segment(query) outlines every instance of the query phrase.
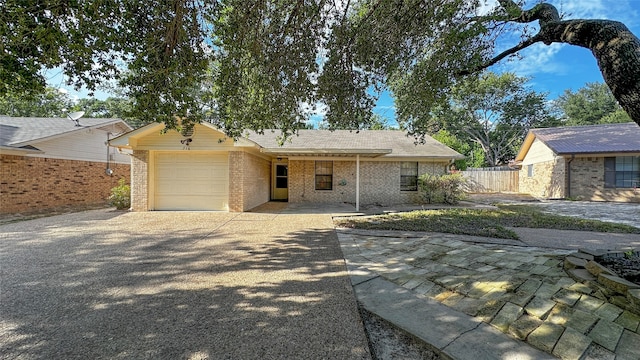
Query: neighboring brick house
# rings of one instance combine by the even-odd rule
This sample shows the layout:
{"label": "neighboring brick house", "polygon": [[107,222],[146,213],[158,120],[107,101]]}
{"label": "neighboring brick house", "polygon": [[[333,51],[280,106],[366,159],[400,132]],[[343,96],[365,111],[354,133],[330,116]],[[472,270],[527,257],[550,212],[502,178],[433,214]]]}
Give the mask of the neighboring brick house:
{"label": "neighboring brick house", "polygon": [[[111,188],[117,185],[119,178],[125,178],[128,184],[130,177],[130,158],[126,155],[120,154],[114,149],[107,146],[108,138],[132,130],[126,123],[119,119],[102,119],[82,118],[78,120],[79,127],[73,120],[62,118],[44,118],[6,117],[0,116],[0,214],[28,213],[41,212],[56,208],[105,204]],[[106,173],[109,168],[111,175]]]}
{"label": "neighboring brick house", "polygon": [[572,198],[595,201],[640,202],[640,126],[634,123],[549,128],[530,130],[516,158],[516,163],[521,165],[519,180],[520,192],[543,198]]}
{"label": "neighboring brick house", "polygon": [[110,142],[112,146],[132,151],[132,207],[134,211],[163,210],[205,210],[246,211],[269,201],[329,203],[380,204],[412,203],[418,201],[417,178],[422,173],[445,173],[450,163],[464,156],[427,136],[423,144],[416,144],[413,138],[400,131],[384,130],[349,131],[301,130],[280,146],[277,141],[278,133],[268,130],[262,135],[254,133],[234,141],[207,123],[197,125],[192,135],[185,137],[173,130],[163,132],[164,124],[151,124],[114,139]]}

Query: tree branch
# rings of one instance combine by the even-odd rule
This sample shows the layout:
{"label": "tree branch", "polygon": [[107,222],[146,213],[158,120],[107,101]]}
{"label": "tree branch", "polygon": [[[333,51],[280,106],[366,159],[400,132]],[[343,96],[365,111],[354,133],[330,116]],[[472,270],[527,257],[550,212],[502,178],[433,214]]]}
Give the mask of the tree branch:
{"label": "tree branch", "polygon": [[534,44],[543,40],[540,34],[536,34],[536,35],[522,42],[516,46],[506,50],[496,56],[488,61],[476,67],[458,72],[458,75],[462,76],[477,72],[485,69],[495,64],[506,57],[515,53]]}
{"label": "tree branch", "polygon": [[511,19],[520,17],[522,15],[523,11],[514,1],[510,0],[498,0],[498,1],[503,8],[504,8],[508,15],[512,17],[513,18]]}

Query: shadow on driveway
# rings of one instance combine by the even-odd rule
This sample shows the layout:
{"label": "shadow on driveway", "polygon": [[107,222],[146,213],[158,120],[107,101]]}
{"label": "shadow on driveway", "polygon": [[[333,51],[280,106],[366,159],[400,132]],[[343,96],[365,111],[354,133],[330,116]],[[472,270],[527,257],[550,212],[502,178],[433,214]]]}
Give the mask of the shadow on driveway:
{"label": "shadow on driveway", "polygon": [[4,358],[150,358],[191,359],[324,358],[369,359],[368,347],[338,242],[329,216],[307,215],[166,212],[140,213],[115,213],[106,209],[39,219],[0,226],[0,346]]}

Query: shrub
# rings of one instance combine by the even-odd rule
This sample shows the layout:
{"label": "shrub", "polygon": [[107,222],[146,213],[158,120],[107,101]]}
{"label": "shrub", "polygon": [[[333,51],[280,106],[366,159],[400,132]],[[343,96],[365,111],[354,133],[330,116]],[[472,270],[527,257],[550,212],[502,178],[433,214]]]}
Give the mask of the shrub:
{"label": "shrub", "polygon": [[426,203],[435,203],[456,204],[465,197],[465,193],[463,187],[466,181],[464,177],[460,174],[452,174],[440,175],[424,174],[419,177],[418,185],[423,198]]}
{"label": "shrub", "polygon": [[111,193],[109,197],[109,204],[116,207],[119,210],[126,209],[130,208],[131,204],[130,193],[130,186],[125,183],[125,179],[121,178],[119,181],[117,186],[111,189]]}

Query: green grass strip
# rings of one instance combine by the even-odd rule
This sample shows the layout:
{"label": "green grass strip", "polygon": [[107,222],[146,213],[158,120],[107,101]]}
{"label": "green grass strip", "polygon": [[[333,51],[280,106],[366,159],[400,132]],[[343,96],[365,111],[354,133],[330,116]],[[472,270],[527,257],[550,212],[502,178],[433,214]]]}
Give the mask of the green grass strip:
{"label": "green grass strip", "polygon": [[626,225],[605,222],[557,215],[547,214],[532,206],[520,205],[502,205],[497,209],[468,209],[460,208],[414,211],[410,212],[375,216],[362,218],[357,217],[337,219],[335,225],[351,228],[377,230],[394,230],[435,232],[470,235],[488,237],[510,239],[518,239],[518,235],[507,227],[520,227],[604,232],[627,233],[640,233],[640,229]]}

